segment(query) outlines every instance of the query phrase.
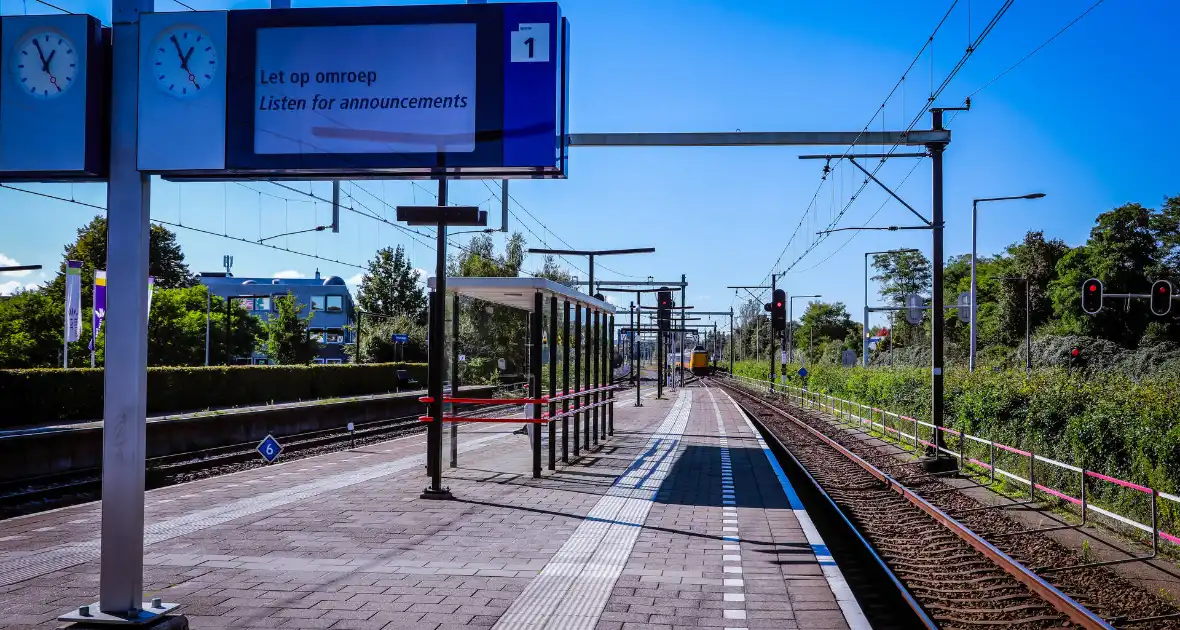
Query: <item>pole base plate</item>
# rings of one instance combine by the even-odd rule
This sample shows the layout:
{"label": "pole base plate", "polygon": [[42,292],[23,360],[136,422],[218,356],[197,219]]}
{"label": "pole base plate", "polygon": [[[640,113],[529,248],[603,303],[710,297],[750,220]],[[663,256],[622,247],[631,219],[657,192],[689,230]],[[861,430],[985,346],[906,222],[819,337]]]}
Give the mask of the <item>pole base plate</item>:
{"label": "pole base plate", "polygon": [[151,602],[141,602],[141,609],[129,614],[117,614],[101,612],[98,601],[86,606],[82,606],[68,613],[58,617],[58,621],[67,621],[82,624],[73,627],[106,626],[129,626],[152,627],[165,623],[164,619],[173,620],[183,620],[183,625],[172,625],[180,622],[176,621],[166,624],[167,628],[188,628],[187,619],[182,616],[166,618],[166,614],[176,609],[180,605],[175,603],[160,603],[154,608]]}
{"label": "pole base plate", "polygon": [[941,454],[936,455],[927,455],[918,459],[924,471],[931,473],[942,473],[951,471],[956,469],[958,464],[956,458]]}
{"label": "pole base plate", "polygon": [[454,497],[448,487],[437,490],[427,487],[420,496],[421,499],[434,500],[453,500]]}

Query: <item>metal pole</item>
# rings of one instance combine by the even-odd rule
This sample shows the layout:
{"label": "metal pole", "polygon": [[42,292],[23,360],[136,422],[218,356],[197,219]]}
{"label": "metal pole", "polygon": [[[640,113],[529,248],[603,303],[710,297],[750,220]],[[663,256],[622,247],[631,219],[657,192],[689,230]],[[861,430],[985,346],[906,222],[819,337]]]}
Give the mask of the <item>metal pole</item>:
{"label": "metal pole", "polygon": [[642,407],[640,395],[641,391],[642,376],[641,372],[642,368],[642,363],[640,354],[641,350],[638,343],[640,337],[637,330],[641,321],[639,315],[641,308],[641,292],[637,292],[634,312],[632,319],[634,323],[631,333],[632,337],[632,361],[635,373],[636,393],[636,398],[635,407]]}
{"label": "metal pole", "polygon": [[[679,354],[681,363],[680,378],[680,386],[683,387],[684,383],[685,374],[683,357],[685,348],[686,338],[686,333],[682,331],[685,329],[687,310],[682,308],[680,312],[681,316],[681,331],[679,335],[680,342],[679,347]],[[681,306],[687,306],[686,295],[686,275],[682,274],[681,278],[682,286],[680,287],[681,297]]]}
{"label": "metal pole", "polygon": [[[551,399],[557,396],[557,296],[550,297],[549,340],[549,385],[548,392]],[[548,466],[550,470],[555,470],[556,464],[556,424],[552,418],[556,415],[556,402],[549,402],[548,411],[550,419],[548,423],[549,457]]]}
{"label": "metal pole", "polygon": [[662,398],[664,382],[664,365],[666,361],[664,354],[664,334],[661,330],[656,332],[656,355],[657,379],[657,399]]}
{"label": "metal pole", "polygon": [[[595,310],[593,317],[592,349],[593,365],[593,387],[596,389],[600,387],[602,382],[601,365],[602,352],[601,341],[602,328],[600,320],[601,314]],[[600,437],[600,418],[599,407],[595,406],[592,411],[593,415],[593,444],[598,445]],[[593,395],[593,404],[597,405],[600,400],[600,394],[596,391]]]}
{"label": "metal pole", "polygon": [[[607,338],[604,338],[604,344],[608,351],[606,354],[606,365],[608,377],[606,381],[608,385],[613,385],[613,371],[614,353],[612,343],[614,336],[614,315],[609,315],[611,335]],[[614,390],[606,392],[606,396],[609,402],[606,406],[606,434],[613,437],[614,429]]]}
{"label": "metal pole", "polygon": [[[69,308],[68,307],[64,310],[63,321],[63,346],[62,365],[63,369],[68,369],[68,352],[69,320]],[[69,288],[67,281],[66,296],[66,302],[68,303]]]}
{"label": "metal pole", "polygon": [[870,254],[866,253],[864,256],[864,303],[862,333],[862,367],[869,368],[869,316],[868,293],[868,258]]}
{"label": "metal pole", "polygon": [[[565,300],[563,308],[563,329],[562,378],[563,390],[566,395],[571,394],[569,357],[570,349],[570,303]],[[563,398],[562,405],[562,463],[569,463],[569,418],[567,414],[570,406],[569,398]]]}
{"label": "metal pole", "polygon": [[729,360],[730,374],[733,375],[734,365],[734,337],[733,314],[733,310],[731,306],[729,319],[730,325],[729,354]]}
{"label": "metal pole", "polygon": [[332,180],[332,233],[339,233],[340,219],[340,180]]}
{"label": "metal pole", "polygon": [[107,190],[108,230],[107,241],[108,311],[120,314],[107,320],[104,384],[104,413],[100,561],[100,611],[131,618],[143,607],[144,492],[145,476],[147,371],[147,338],[150,214],[150,179],[137,170],[139,57],[139,15],[154,10],[152,0],[112,0],[113,45],[110,114],[110,170]]}
{"label": "metal pole", "polygon": [[[447,228],[446,223],[440,223],[437,229],[435,287],[431,302],[428,342],[428,392],[432,400],[430,404],[432,420],[428,426],[427,441],[427,467],[431,485],[420,496],[425,499],[451,499],[451,492],[442,486],[442,468],[441,463],[443,422],[443,365],[445,358],[445,311]],[[438,203],[439,207],[447,205],[448,187],[446,177],[440,177],[438,184]]]}
{"label": "metal pole", "polygon": [[[582,354],[582,305],[575,304],[574,308],[575,316],[573,345],[574,351],[574,392],[580,392],[582,380],[581,358]],[[575,457],[579,456],[580,450],[580,417],[583,412],[575,412],[573,419],[573,453]],[[576,409],[582,407],[582,399],[581,395],[575,395],[574,404]]]}
{"label": "metal pole", "polygon": [[[587,390],[593,389],[592,373],[594,360],[593,341],[593,318],[590,308],[586,308],[585,351],[586,355],[585,368],[585,382]],[[582,415],[583,445],[588,451],[591,443],[591,411],[587,410]],[[593,397],[589,393],[583,396],[583,406],[589,406]]]}
{"label": "metal pole", "polygon": [[[773,394],[774,388],[774,382],[776,377],[775,356],[775,350],[773,342],[773,324],[771,327],[771,339],[769,345],[769,360],[770,364],[769,371],[769,389]],[[771,278],[771,301],[773,302],[776,289],[777,276],[772,269]]]}
{"label": "metal pole", "polygon": [[[944,341],[943,337],[944,319],[942,310],[944,302],[943,291],[944,257],[943,156],[945,145],[941,143],[933,143],[928,146],[932,161],[932,227],[933,235],[932,256],[933,260],[932,287],[932,405],[931,422],[936,426],[941,426],[943,422],[944,388],[943,370],[944,358]],[[934,429],[934,459],[941,458],[940,448],[944,446],[944,437],[941,430]],[[942,111],[933,110],[933,128],[940,131],[943,126]]]}
{"label": "metal pole", "polygon": [[[969,371],[975,371],[977,344],[977,279],[976,274],[977,252],[977,214],[978,200],[973,200],[971,220],[971,236],[972,246],[970,264],[971,275],[970,284],[970,310],[969,353]],[[938,308],[941,303],[934,300],[932,304],[934,309]],[[932,310],[932,315],[938,311]]]}
{"label": "metal pole", "polygon": [[[530,320],[530,398],[539,400],[542,395],[542,336],[544,301],[542,293],[536,292],[534,298],[534,307]],[[541,447],[541,425],[533,422],[530,434],[532,446],[532,478],[540,478],[542,462]],[[531,405],[533,421],[541,418],[541,405],[535,403]]]}
{"label": "metal pole", "polygon": [[[452,296],[452,316],[451,321],[452,325],[451,340],[452,344],[451,365],[451,396],[455,398],[459,397],[460,381],[459,346],[459,313],[460,305],[458,293]],[[450,468],[457,468],[458,443],[457,432],[458,422],[451,422],[449,427],[450,449]]]}
{"label": "metal pole", "polygon": [[788,320],[787,324],[788,338],[787,347],[788,345],[788,362],[789,364],[793,363],[793,300],[788,299]]}
{"label": "metal pole", "polygon": [[1030,287],[1029,279],[1026,275],[1024,281],[1026,292],[1026,320],[1025,333],[1026,375],[1031,372],[1031,335],[1030,330],[1031,318],[1030,295],[1031,290]]}

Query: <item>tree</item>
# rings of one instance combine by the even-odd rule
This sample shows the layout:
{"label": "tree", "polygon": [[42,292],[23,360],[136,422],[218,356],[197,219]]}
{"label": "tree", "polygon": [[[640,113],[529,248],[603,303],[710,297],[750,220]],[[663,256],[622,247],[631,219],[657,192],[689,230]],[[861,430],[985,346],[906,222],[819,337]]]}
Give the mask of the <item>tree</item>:
{"label": "tree", "polygon": [[418,322],[424,321],[427,307],[427,296],[425,290],[419,283],[419,275],[406,255],[402,246],[398,245],[395,249],[387,247],[379,249],[374,258],[370,260],[357,292],[357,304],[360,310],[389,317],[403,316]]}
{"label": "tree", "polygon": [[[63,336],[64,305],[61,298],[54,300],[45,291],[20,291],[11,297],[0,297],[0,367],[9,369],[60,366]],[[83,312],[83,337],[88,338],[89,316]]]}
{"label": "tree", "polygon": [[[522,369],[527,363],[527,316],[523,311],[507,308],[476,299],[463,299],[460,308],[460,329],[459,342],[463,352],[472,362],[477,358],[496,360],[504,357],[510,370]],[[450,261],[448,275],[459,277],[517,277],[523,264],[525,240],[518,232],[508,238],[503,255],[496,253],[494,243],[490,235],[482,234],[473,237],[461,253]]]}
{"label": "tree", "polygon": [[266,350],[270,358],[280,364],[287,365],[310,363],[317,353],[319,344],[308,336],[308,323],[311,317],[310,311],[305,318],[300,315],[307,305],[298,304],[294,296],[289,292],[284,296],[274,297],[273,302],[275,311],[262,326]]}
{"label": "tree", "polygon": [[[148,363],[153,366],[201,366],[205,363],[206,319],[206,287],[190,287],[179,289],[162,289],[154,291],[148,329]],[[213,297],[209,302],[208,319],[210,365],[222,364],[228,354],[237,355],[249,354],[257,345],[263,326],[259,318],[253,316],[236,302],[230,320],[230,353],[226,347],[226,303],[221,297]],[[100,333],[100,349],[105,336]]]}
{"label": "tree", "polygon": [[904,305],[906,294],[929,295],[931,283],[931,268],[929,259],[922,252],[912,251],[878,254],[873,255],[872,267],[880,273],[871,279],[882,284],[880,293],[895,305]]}
{"label": "tree", "polygon": [[566,286],[573,287],[574,277],[569,271],[558,263],[553,255],[546,255],[544,258],[542,269],[536,276],[545,278]]}
{"label": "tree", "polygon": [[[83,305],[92,305],[94,271],[107,269],[107,219],[103,216],[95,216],[88,224],[78,229],[75,241],[64,247],[64,256],[55,278],[42,289],[51,297],[64,297],[66,260],[78,260],[83,262],[81,284]],[[160,225],[151,225],[149,241],[149,275],[154,277],[155,287],[165,289],[191,287],[197,284],[196,278],[185,263],[185,258],[173,232]]]}
{"label": "tree", "polygon": [[[427,330],[425,324],[405,316],[397,316],[392,319],[366,320],[359,358],[356,354],[355,345],[347,345],[344,350],[356,360],[368,363],[383,363],[399,361],[416,362],[425,362],[427,358]],[[394,344],[391,337],[395,334],[408,334],[409,342],[405,344]]]}
{"label": "tree", "polygon": [[832,346],[837,352],[846,349],[854,349],[859,352],[860,325],[853,322],[844,304],[840,302],[830,303],[819,301],[810,301],[801,319],[802,323],[793,335],[793,345],[807,352],[808,360],[815,363],[822,355],[829,354],[828,347]]}

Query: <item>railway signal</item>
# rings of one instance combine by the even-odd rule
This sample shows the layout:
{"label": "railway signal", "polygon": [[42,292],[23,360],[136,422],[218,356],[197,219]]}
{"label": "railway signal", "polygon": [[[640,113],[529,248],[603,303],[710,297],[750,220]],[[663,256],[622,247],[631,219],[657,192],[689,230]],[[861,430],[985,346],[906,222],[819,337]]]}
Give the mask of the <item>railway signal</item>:
{"label": "railway signal", "polygon": [[786,327],[786,292],[781,289],[774,290],[771,305],[771,313],[772,329],[777,332],[785,331]]}
{"label": "railway signal", "polygon": [[1081,301],[1083,311],[1091,315],[1096,314],[1101,310],[1103,299],[1103,283],[1094,277],[1085,281],[1082,286],[1082,294]]}
{"label": "railway signal", "polygon": [[657,293],[657,317],[659,330],[666,331],[671,328],[671,319],[672,297],[671,291],[665,287]]}
{"label": "railway signal", "polygon": [[1152,313],[1158,316],[1162,316],[1166,315],[1170,312],[1172,299],[1172,286],[1170,282],[1166,280],[1158,280],[1153,283],[1151,291],[1150,304]]}

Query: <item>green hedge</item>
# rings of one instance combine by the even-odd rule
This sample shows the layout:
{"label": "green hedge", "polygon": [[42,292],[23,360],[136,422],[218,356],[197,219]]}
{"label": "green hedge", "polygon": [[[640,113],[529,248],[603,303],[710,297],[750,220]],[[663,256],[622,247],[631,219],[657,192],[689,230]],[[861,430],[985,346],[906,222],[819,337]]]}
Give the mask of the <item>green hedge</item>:
{"label": "green hedge", "polygon": [[[149,415],[189,412],[209,409],[392,392],[397,387],[396,370],[406,369],[420,383],[426,383],[427,365],[418,363],[275,366],[148,367],[147,410]],[[59,420],[94,420],[102,417],[104,369],[28,369],[24,370],[0,370],[0,427],[24,426]]]}
{"label": "green hedge", "polygon": [[[1059,369],[1038,370],[1027,376],[1023,370],[970,372],[956,369],[945,372],[945,423],[954,428],[965,428],[969,433],[1173,494],[1180,492],[1180,382],[1164,377],[1135,380],[1118,375],[1082,377]],[[808,365],[808,388],[929,421],[930,415],[930,371],[918,368],[845,368],[838,366]],[[1120,490],[1111,484],[1091,483],[1091,491],[1121,513],[1134,516],[1147,523],[1149,505],[1141,493]],[[1038,475],[1048,474],[1053,485],[1077,495],[1077,474],[1062,474],[1058,469],[1038,467]],[[751,378],[765,379],[769,368],[764,362],[740,362],[734,373]],[[1172,533],[1180,526],[1180,509],[1172,502],[1160,501],[1161,512]],[[789,382],[798,386],[797,366],[788,366]]]}

